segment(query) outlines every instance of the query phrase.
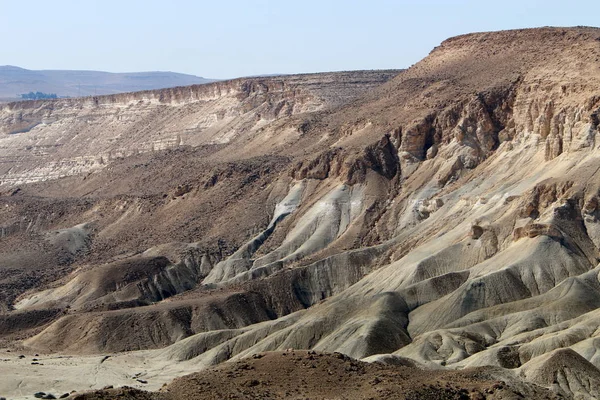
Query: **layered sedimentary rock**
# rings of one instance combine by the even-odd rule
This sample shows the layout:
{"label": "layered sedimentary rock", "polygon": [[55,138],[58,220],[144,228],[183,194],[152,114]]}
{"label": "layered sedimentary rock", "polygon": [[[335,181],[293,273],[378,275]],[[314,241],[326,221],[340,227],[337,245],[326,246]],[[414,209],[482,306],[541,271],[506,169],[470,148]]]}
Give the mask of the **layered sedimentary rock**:
{"label": "layered sedimentary rock", "polygon": [[4,185],[39,181],[95,171],[109,164],[111,160],[145,152],[176,148],[180,146],[197,146],[229,143],[234,137],[242,135],[250,136],[262,130],[273,121],[297,114],[315,111],[347,102],[367,90],[384,82],[395,75],[398,71],[366,71],[362,72],[304,75],[276,78],[241,79],[201,85],[132,93],[50,101],[19,102],[2,105],[0,109],[0,127],[2,153],[0,179]]}

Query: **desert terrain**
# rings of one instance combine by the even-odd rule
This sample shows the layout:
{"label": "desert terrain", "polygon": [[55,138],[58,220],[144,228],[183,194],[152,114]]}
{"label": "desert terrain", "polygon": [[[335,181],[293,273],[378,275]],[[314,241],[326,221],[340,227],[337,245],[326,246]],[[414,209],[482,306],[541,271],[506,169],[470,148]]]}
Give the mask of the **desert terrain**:
{"label": "desert terrain", "polygon": [[581,27],[532,29],[470,34],[448,39],[407,70],[361,71],[238,79],[186,87],[73,99],[0,104],[0,395],[8,399],[31,398],[39,392],[84,399],[119,398],[332,398],[467,399],[558,398],[591,399],[600,397],[600,265],[600,29]]}

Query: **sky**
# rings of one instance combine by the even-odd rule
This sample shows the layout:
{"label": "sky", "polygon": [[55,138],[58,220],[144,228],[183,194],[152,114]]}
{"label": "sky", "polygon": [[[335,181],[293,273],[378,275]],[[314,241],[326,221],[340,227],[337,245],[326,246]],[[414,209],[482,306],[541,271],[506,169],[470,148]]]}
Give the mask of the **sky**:
{"label": "sky", "polygon": [[14,65],[29,69],[68,69],[99,70],[112,72],[171,71],[218,79],[265,74],[314,72],[368,69],[406,68],[420,60],[446,38],[464,33],[544,26],[600,26],[600,0],[540,1],[531,0],[477,1],[332,0],[167,0],[0,0],[0,65]]}

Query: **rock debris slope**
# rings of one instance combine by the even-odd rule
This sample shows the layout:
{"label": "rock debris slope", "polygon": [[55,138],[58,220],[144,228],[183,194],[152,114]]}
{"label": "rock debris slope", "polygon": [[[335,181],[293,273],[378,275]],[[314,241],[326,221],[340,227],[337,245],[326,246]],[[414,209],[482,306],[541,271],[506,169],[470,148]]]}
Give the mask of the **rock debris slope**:
{"label": "rock debris slope", "polygon": [[[190,88],[75,101],[4,106],[0,114],[6,154],[2,203],[4,320],[22,327],[4,334],[5,340],[39,351],[82,354],[144,350],[153,361],[190,371],[264,352],[291,348],[335,352],[372,361],[410,360],[424,368],[449,369],[491,366],[490,374],[528,381],[570,398],[600,397],[600,359],[596,356],[600,298],[600,174],[600,30],[595,28],[543,28],[464,35],[446,40],[419,63],[391,78],[392,72],[349,73],[217,83],[200,90]],[[62,146],[28,149],[37,140]]]}

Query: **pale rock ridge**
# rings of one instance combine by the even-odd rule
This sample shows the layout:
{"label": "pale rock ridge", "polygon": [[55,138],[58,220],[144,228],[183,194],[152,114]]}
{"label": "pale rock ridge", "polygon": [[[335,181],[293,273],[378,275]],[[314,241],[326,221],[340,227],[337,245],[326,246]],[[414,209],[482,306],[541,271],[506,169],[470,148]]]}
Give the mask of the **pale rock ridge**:
{"label": "pale rock ridge", "polygon": [[268,78],[249,78],[185,87],[75,99],[61,99],[53,101],[34,101],[10,103],[0,106],[0,149],[4,149],[0,179],[3,184],[17,185],[95,171],[105,167],[114,159],[141,153],[185,146],[196,146],[227,143],[243,133],[260,132],[274,120],[338,105],[389,79],[400,71],[374,71],[359,73],[338,73]]}

